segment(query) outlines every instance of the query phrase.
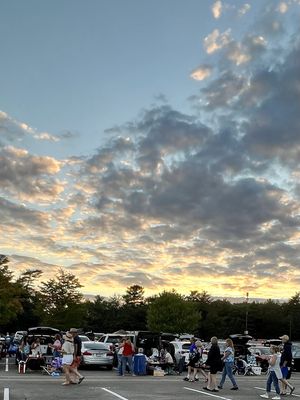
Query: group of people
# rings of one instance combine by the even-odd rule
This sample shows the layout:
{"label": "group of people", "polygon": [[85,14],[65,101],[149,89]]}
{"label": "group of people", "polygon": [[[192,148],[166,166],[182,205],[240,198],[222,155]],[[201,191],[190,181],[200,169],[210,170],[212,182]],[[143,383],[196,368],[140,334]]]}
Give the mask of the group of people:
{"label": "group of people", "polygon": [[[189,355],[188,372],[184,380],[192,382],[198,379],[198,373],[202,374],[205,380],[206,384],[202,389],[213,392],[217,392],[222,389],[227,376],[232,384],[231,390],[237,390],[239,389],[233,373],[235,357],[234,350],[234,344],[230,338],[226,339],[226,346],[223,354],[221,354],[217,337],[212,337],[210,341],[211,345],[207,355],[207,358],[204,363],[202,359],[203,349],[202,342],[193,340],[189,350]],[[269,366],[266,387],[266,393],[259,396],[263,398],[270,398],[272,382],[273,383],[276,393],[272,400],[280,400],[282,396],[287,395],[287,389],[290,390],[289,394],[294,393],[295,387],[288,381],[291,377],[292,355],[292,345],[287,334],[280,337],[282,341],[282,349],[278,346],[272,345],[270,349],[271,356],[261,356],[262,359],[267,359]],[[220,383],[217,383],[217,373],[222,372]]]}
{"label": "group of people", "polygon": [[[227,375],[233,384],[232,390],[238,390],[238,387],[232,372],[234,363],[234,347],[231,339],[226,339],[226,347],[223,355],[221,355],[217,337],[213,336],[210,341],[211,345],[207,355],[207,358],[204,363],[202,359],[203,349],[203,344],[199,341],[193,341],[189,349],[190,355],[190,359],[188,365],[188,375],[184,379],[192,382],[198,379],[197,376],[199,372],[204,376],[206,384],[202,389],[213,392],[217,392],[222,389]],[[222,371],[222,377],[220,383],[217,385],[217,372]]]}
{"label": "group of people", "polygon": [[[72,328],[61,337],[60,333],[55,335],[55,339],[53,343],[49,343],[48,346],[57,365],[61,365],[62,368],[65,374],[65,381],[61,384],[65,385],[76,384],[80,384],[84,378],[78,370],[81,360],[81,350],[82,344],[76,328]],[[43,360],[43,353],[39,338],[34,338],[30,344],[26,335],[24,336],[17,351],[16,358],[18,362],[26,362],[29,360]]]}
{"label": "group of people", "polygon": [[267,359],[269,366],[267,383],[266,384],[266,392],[259,397],[265,398],[269,398],[271,391],[271,386],[273,382],[276,393],[276,395],[271,399],[276,400],[280,400],[282,395],[287,395],[287,388],[289,388],[291,395],[294,391],[295,387],[288,382],[291,376],[292,354],[292,345],[287,334],[280,337],[282,341],[283,345],[282,352],[279,346],[272,345],[270,351],[271,349],[271,356],[260,356],[264,359]]}
{"label": "group of people", "polygon": [[141,375],[145,375],[147,372],[147,370],[155,369],[157,365],[164,370],[166,374],[170,374],[173,369],[174,365],[174,361],[172,356],[166,347],[162,347],[160,351],[155,348],[152,349],[152,353],[148,358],[144,353],[143,348],[139,348],[137,352],[135,351],[135,347],[130,338],[126,337],[121,339],[118,345],[117,351],[118,365],[118,376],[124,376],[127,370],[132,376]]}

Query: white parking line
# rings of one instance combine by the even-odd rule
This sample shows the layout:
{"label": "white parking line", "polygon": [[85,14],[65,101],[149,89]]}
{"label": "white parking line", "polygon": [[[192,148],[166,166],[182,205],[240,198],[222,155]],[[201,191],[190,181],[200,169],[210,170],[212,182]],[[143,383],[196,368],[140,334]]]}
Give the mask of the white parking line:
{"label": "white parking line", "polygon": [[8,372],[8,358],[6,358],[5,371],[6,372]]}
{"label": "white parking line", "polygon": [[128,400],[128,399],[110,390],[106,388],[104,388],[102,387],[103,390],[122,400]]}
{"label": "white parking line", "polygon": [[[266,388],[256,387],[254,387],[255,389],[262,390],[265,392],[266,390]],[[294,394],[293,392],[292,396],[299,397],[300,397],[300,395]],[[272,390],[270,391],[275,393],[275,390]]]}
{"label": "white parking line", "polygon": [[192,391],[210,396],[216,398],[226,400],[232,400],[232,399],[213,394],[207,391],[202,391],[186,387],[184,387],[184,389]]}
{"label": "white parking line", "polygon": [[9,400],[9,388],[4,388],[4,395],[3,400]]}

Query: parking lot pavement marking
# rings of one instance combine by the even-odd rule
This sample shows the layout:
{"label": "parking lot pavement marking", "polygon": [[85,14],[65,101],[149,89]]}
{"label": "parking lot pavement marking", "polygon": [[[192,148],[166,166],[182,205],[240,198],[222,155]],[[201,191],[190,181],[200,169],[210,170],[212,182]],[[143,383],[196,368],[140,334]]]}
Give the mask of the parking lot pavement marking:
{"label": "parking lot pavement marking", "polygon": [[218,395],[213,394],[206,391],[203,391],[199,390],[186,387],[184,387],[184,389],[196,392],[207,395],[208,396],[209,396],[220,399],[227,400],[233,400],[229,398],[228,398]]}
{"label": "parking lot pavement marking", "polygon": [[9,400],[9,388],[4,388],[4,395],[3,400]]}
{"label": "parking lot pavement marking", "polygon": [[[256,389],[266,391],[266,388],[256,387],[253,388]],[[294,393],[293,392],[292,396],[299,397],[300,397],[300,395],[298,395]],[[276,393],[275,390],[272,390],[270,391]]]}
{"label": "parking lot pavement marking", "polygon": [[104,387],[100,388],[107,392],[118,398],[122,400],[128,400],[128,399],[110,390],[106,388],[102,388]]}

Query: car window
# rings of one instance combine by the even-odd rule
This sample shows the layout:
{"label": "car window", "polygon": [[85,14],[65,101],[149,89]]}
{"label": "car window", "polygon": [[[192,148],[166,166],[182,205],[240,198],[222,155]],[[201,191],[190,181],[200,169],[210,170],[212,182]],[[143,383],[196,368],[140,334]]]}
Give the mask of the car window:
{"label": "car window", "polygon": [[104,344],[99,342],[93,343],[86,342],[84,343],[84,347],[85,349],[94,350],[108,350],[107,346]]}
{"label": "car window", "polygon": [[190,345],[188,342],[187,344],[183,344],[182,346],[182,350],[186,350],[189,351]]}
{"label": "car window", "polygon": [[80,338],[82,342],[89,341],[91,340],[86,336],[84,335],[79,335]]}

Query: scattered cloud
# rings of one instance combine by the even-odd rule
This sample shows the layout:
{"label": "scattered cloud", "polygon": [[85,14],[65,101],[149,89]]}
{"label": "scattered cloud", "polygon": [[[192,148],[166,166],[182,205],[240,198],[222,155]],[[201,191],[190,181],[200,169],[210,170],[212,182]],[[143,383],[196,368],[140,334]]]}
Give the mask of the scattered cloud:
{"label": "scattered cloud", "polygon": [[203,42],[204,46],[205,49],[208,54],[211,54],[221,49],[226,46],[230,43],[231,39],[230,35],[231,33],[230,29],[229,29],[223,33],[220,34],[219,29],[214,29],[213,32],[205,37]]}
{"label": "scattered cloud", "polygon": [[221,17],[222,11],[222,2],[219,0],[217,1],[213,4],[211,9],[212,11],[213,16],[215,19],[219,19]]}
{"label": "scattered cloud", "polygon": [[200,66],[191,72],[190,76],[192,79],[201,81],[204,80],[209,77],[212,73],[213,68],[209,65],[204,65]]}

